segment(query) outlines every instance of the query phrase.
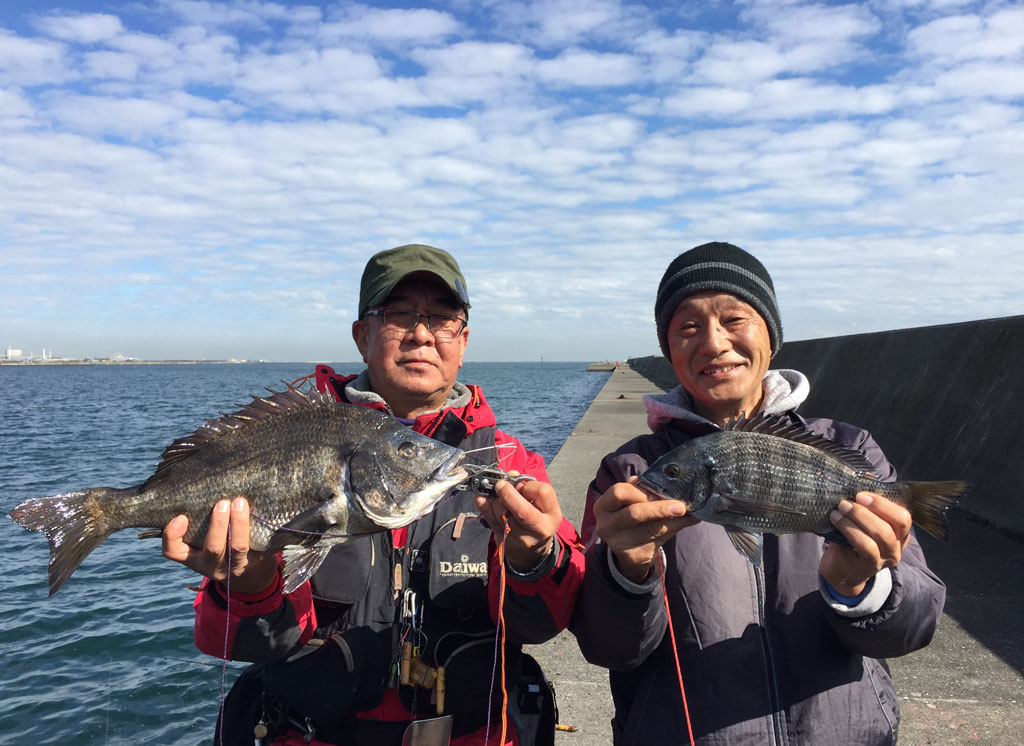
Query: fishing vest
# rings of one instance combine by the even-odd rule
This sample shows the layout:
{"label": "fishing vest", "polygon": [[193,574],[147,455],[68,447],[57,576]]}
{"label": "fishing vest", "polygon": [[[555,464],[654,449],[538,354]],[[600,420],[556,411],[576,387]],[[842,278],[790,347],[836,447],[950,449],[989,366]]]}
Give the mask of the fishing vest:
{"label": "fishing vest", "polygon": [[[374,534],[335,545],[310,581],[318,623],[315,637],[343,639],[350,650],[359,649],[361,663],[377,669],[361,678],[359,699],[364,709],[374,706],[394,679],[394,664],[400,656],[403,625],[411,608],[421,632],[416,643],[425,664],[446,668],[446,713],[486,712],[494,661],[495,626],[490,615],[487,589],[490,528],[477,511],[472,491],[453,490],[432,512],[408,526],[405,546],[396,548],[391,531]],[[486,464],[496,461],[494,426],[482,427],[467,435],[467,425],[450,409],[430,437],[468,452],[464,462]],[[429,690],[401,686],[402,700],[411,711],[430,711]],[[519,674],[519,650],[509,648],[505,675],[514,682]]]}

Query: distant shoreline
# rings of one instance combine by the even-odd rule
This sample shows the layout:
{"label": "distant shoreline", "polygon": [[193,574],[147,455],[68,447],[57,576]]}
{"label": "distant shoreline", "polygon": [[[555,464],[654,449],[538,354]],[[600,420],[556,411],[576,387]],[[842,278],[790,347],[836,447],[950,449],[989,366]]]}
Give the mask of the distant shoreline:
{"label": "distant shoreline", "polygon": [[51,366],[130,365],[165,365],[220,364],[272,364],[268,361],[236,360],[121,360],[99,359],[76,359],[58,360],[49,359],[45,360],[15,361],[0,360],[0,366],[40,367]]}

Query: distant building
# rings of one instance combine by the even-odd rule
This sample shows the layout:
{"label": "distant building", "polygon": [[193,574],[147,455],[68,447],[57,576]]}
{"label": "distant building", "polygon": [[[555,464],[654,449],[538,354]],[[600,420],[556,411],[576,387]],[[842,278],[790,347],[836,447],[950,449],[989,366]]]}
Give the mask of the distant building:
{"label": "distant building", "polygon": [[8,346],[5,354],[4,359],[9,361],[20,360],[24,359],[23,350],[13,348]]}

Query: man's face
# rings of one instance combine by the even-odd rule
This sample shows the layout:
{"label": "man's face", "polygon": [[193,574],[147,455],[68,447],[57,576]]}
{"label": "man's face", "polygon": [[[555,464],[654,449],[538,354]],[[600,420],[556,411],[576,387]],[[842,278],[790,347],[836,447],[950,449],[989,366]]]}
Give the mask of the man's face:
{"label": "man's face", "polygon": [[762,379],[769,367],[771,356],[771,340],[765,321],[751,305],[728,293],[712,291],[695,294],[685,299],[674,311],[668,327],[668,343],[673,368],[678,380],[692,396],[696,413],[720,425],[731,416],[743,411],[751,417],[760,406],[762,398]]}
{"label": "man's face", "polygon": [[[368,316],[353,323],[352,331],[354,340],[367,366],[372,389],[388,402],[396,416],[412,417],[422,412],[440,409],[454,384],[465,353],[469,332],[467,327],[455,339],[439,340],[428,330],[424,319],[411,331],[400,331],[386,328],[380,316]],[[403,279],[377,308],[407,310],[425,314],[446,314],[466,319],[465,310],[443,283],[431,274],[412,274]]]}

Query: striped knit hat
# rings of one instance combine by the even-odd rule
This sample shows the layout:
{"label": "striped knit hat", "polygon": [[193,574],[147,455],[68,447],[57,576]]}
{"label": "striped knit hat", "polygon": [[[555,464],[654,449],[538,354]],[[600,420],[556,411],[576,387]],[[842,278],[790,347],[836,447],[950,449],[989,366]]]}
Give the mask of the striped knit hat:
{"label": "striped knit hat", "polygon": [[765,320],[770,336],[773,357],[783,342],[781,320],[772,280],[764,266],[753,256],[739,247],[723,242],[713,242],[698,246],[678,256],[668,267],[660,282],[655,303],[655,314],[658,338],[664,356],[671,361],[667,338],[668,325],[675,310],[684,299],[696,293],[712,290],[730,293],[750,304]]}

